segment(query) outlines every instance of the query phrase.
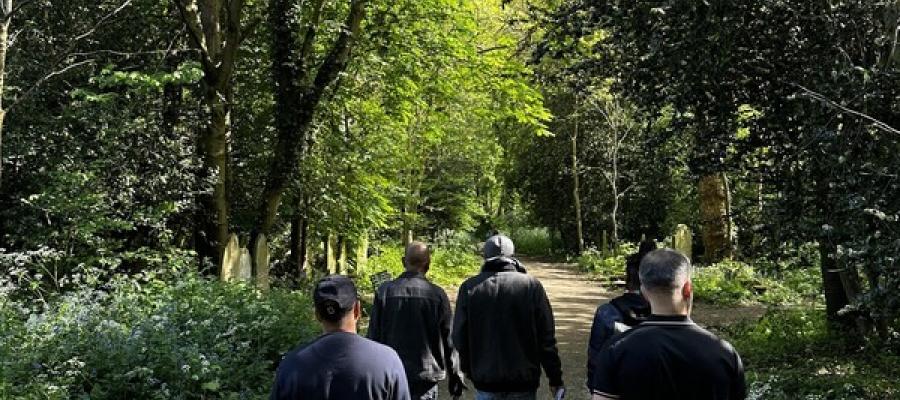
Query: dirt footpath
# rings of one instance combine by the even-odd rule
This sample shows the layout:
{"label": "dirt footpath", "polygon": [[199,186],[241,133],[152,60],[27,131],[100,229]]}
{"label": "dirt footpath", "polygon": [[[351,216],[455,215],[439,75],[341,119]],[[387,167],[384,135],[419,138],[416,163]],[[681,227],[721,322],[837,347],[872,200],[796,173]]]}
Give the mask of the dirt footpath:
{"label": "dirt footpath", "polygon": [[[559,350],[563,366],[564,379],[567,389],[566,399],[581,400],[590,398],[585,387],[587,343],[594,314],[597,307],[620,293],[607,291],[596,282],[576,270],[573,264],[546,262],[535,260],[523,260],[529,273],[541,281],[548,294],[554,313]],[[765,310],[760,307],[739,308],[724,308],[698,304],[694,313],[694,320],[701,325],[724,325],[747,319],[758,319]],[[550,399],[546,377],[544,377],[538,393],[538,399]],[[441,382],[441,398],[450,399],[445,382]],[[457,288],[446,288],[447,292],[453,302],[457,293]],[[469,399],[474,398],[474,388],[469,384],[470,389],[465,393],[464,398]]]}

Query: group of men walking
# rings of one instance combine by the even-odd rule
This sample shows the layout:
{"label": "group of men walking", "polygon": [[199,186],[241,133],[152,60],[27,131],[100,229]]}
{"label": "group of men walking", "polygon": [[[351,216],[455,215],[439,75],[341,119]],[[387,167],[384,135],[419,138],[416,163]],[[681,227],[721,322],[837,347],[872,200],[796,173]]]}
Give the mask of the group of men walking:
{"label": "group of men walking", "polygon": [[[445,291],[426,279],[430,264],[430,251],[424,243],[412,242],[405,250],[403,275],[377,288],[369,322],[368,340],[356,334],[361,308],[354,282],[345,276],[331,275],[318,282],[314,292],[315,313],[325,333],[313,342],[287,354],[278,369],[271,399],[437,399],[438,383],[446,379],[451,396],[462,397],[467,377],[474,387],[476,400],[537,400],[542,368],[549,381],[549,398],[562,399],[565,393],[552,309],[544,288],[514,257],[514,246],[510,238],[497,234],[486,241],[483,249],[484,263],[479,274],[466,280],[459,289],[454,314]],[[728,343],[690,321],[693,294],[690,260],[672,249],[653,250],[645,245],[627,264],[627,293],[598,308],[589,343],[587,385],[594,399],[744,399],[745,393],[743,368],[737,352]]]}

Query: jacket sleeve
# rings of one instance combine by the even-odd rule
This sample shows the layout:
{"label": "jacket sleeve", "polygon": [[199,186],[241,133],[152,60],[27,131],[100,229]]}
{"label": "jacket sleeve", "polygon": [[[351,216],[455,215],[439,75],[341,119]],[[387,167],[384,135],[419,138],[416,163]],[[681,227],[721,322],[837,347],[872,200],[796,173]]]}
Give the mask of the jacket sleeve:
{"label": "jacket sleeve", "polygon": [[383,285],[376,290],[370,316],[367,337],[372,340],[383,344],[384,338],[380,335],[382,335],[381,323],[383,311],[382,302],[382,290],[385,286]]}
{"label": "jacket sleeve", "polygon": [[445,367],[448,372],[448,382],[450,386],[451,395],[458,395],[461,393],[452,393],[462,388],[464,380],[460,367],[459,356],[451,340],[451,334],[453,318],[449,300],[444,292],[441,289],[440,327],[440,332],[444,358],[447,362]]}
{"label": "jacket sleeve", "polygon": [[468,300],[467,288],[464,283],[459,289],[457,299],[455,312],[452,327],[452,345],[458,353],[459,359],[459,367],[462,372],[466,374],[471,374],[469,359],[469,336],[467,323],[468,313],[467,314]]}
{"label": "jacket sleeve", "polygon": [[536,315],[536,327],[537,337],[540,348],[540,355],[541,363],[548,378],[550,386],[563,386],[561,363],[557,347],[557,341],[555,335],[555,324],[552,309],[544,288],[539,282],[535,281],[536,287],[534,292],[536,297],[534,302],[537,306]]}
{"label": "jacket sleeve", "polygon": [[735,375],[732,385],[730,398],[735,399],[744,399],[747,397],[747,393],[745,377],[745,373],[742,361],[738,353],[733,350],[735,359]]}
{"label": "jacket sleeve", "polygon": [[587,370],[587,379],[590,389],[590,383],[594,375],[594,372],[598,364],[600,352],[609,340],[615,333],[614,324],[622,320],[622,316],[613,305],[608,303],[599,307],[596,311],[591,330],[588,347]]}

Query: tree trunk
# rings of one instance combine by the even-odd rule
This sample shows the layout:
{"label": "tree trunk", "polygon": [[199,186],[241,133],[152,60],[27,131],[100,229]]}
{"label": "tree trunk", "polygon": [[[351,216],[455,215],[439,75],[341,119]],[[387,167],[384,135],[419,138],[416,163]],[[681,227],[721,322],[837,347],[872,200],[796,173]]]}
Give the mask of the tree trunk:
{"label": "tree trunk", "polygon": [[579,255],[584,252],[584,243],[581,200],[580,195],[580,190],[578,158],[578,144],[577,146],[579,123],[577,100],[576,101],[576,116],[573,134],[571,137],[571,164],[573,183],[573,198],[575,210],[576,234],[576,238],[577,250]]}
{"label": "tree trunk", "polygon": [[705,261],[711,263],[720,261],[734,256],[734,244],[731,229],[730,201],[725,172],[720,172],[703,176],[699,182],[699,197],[700,213],[703,230],[702,237],[705,250]]}
{"label": "tree trunk", "polygon": [[4,123],[6,114],[6,111],[3,105],[3,95],[5,92],[5,70],[8,46],[9,34],[9,30],[13,8],[12,0],[2,0],[3,11],[1,16],[0,27],[0,188],[2,188],[3,168],[3,149],[2,144]]}
{"label": "tree trunk", "polygon": [[823,290],[826,306],[826,315],[829,320],[833,322],[845,322],[838,314],[839,311],[849,304],[849,300],[845,291],[836,260],[836,247],[827,239],[821,239],[819,242],[820,266],[822,276]]}
{"label": "tree trunk", "polygon": [[308,220],[303,215],[298,213],[292,221],[291,224],[290,247],[290,252],[292,260],[292,264],[296,270],[297,276],[302,276],[308,266],[308,250],[307,246],[308,240]]}
{"label": "tree trunk", "polygon": [[218,266],[221,262],[221,258],[229,233],[229,204],[227,192],[229,185],[229,152],[228,139],[230,127],[230,111],[229,96],[213,87],[207,87],[204,99],[210,111],[210,122],[200,135],[198,142],[198,148],[203,165],[203,169],[201,173],[201,183],[203,188],[208,183],[212,183],[212,193],[200,196],[201,229],[205,232],[202,238],[205,242],[201,244],[198,250],[202,250],[201,256],[213,258]]}

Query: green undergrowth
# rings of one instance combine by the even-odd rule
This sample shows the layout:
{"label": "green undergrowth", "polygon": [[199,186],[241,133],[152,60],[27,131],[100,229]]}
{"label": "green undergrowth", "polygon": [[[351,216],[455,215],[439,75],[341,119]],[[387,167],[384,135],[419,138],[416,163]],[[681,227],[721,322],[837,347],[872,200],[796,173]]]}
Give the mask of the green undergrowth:
{"label": "green undergrowth", "polygon": [[184,272],[171,281],[151,278],[119,278],[97,289],[88,287],[72,291],[44,306],[21,304],[0,291],[0,399],[46,399],[139,399],[266,398],[282,353],[319,334],[307,291],[293,292],[276,288],[265,294],[244,284],[226,284]]}
{"label": "green undergrowth", "polygon": [[749,399],[791,400],[796,399],[891,399],[900,398],[900,342],[896,336],[892,339],[862,339],[844,329],[832,332],[828,329],[824,311],[810,308],[792,309],[771,309],[759,322],[734,325],[718,329],[720,333],[731,342],[741,355],[745,365],[750,391]]}
{"label": "green undergrowth", "polygon": [[[434,247],[432,251],[431,267],[427,275],[428,279],[441,287],[455,287],[460,285],[465,279],[478,273],[482,263],[482,259],[470,249],[459,247]],[[382,272],[387,272],[393,279],[403,273],[404,269],[402,260],[404,249],[398,245],[385,245],[380,247],[377,255],[371,258],[365,268],[356,271],[356,281],[361,291],[374,292],[372,276]]]}
{"label": "green undergrowth", "polygon": [[[731,305],[759,303],[778,306],[815,303],[818,299],[821,282],[817,267],[797,262],[776,264],[762,260],[749,263],[731,260],[726,260],[716,264],[695,266],[692,278],[696,299],[710,304]],[[624,281],[625,275],[626,257],[636,252],[636,245],[624,242],[614,251],[603,252],[595,249],[589,249],[575,259],[579,268],[604,284],[612,287],[616,281]]]}

